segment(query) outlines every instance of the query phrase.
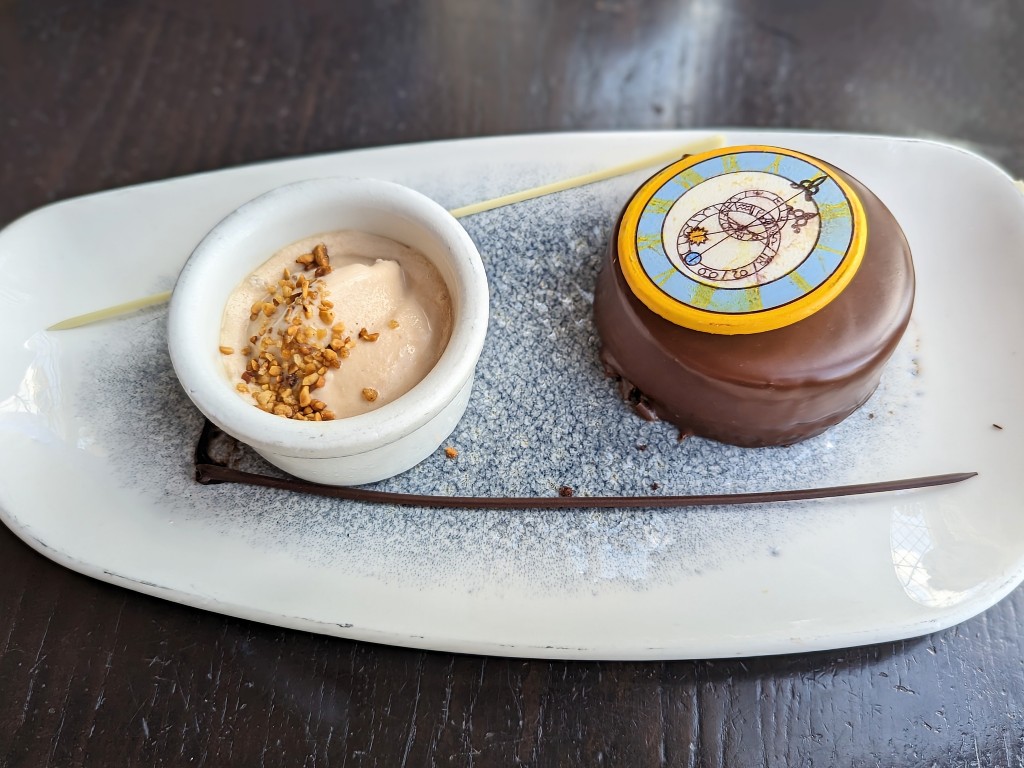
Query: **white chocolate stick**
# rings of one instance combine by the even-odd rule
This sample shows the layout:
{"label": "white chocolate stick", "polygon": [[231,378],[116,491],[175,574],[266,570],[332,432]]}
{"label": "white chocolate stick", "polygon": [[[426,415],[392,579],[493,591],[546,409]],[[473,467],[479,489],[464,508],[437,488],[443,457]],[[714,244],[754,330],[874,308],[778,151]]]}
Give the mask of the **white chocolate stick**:
{"label": "white chocolate stick", "polygon": [[449,210],[452,216],[460,218],[562,191],[591,184],[652,166],[667,164],[688,154],[697,154],[722,147],[726,143],[722,135],[713,135],[690,143],[688,145],[619,165],[558,181],[477,203]]}
{"label": "white chocolate stick", "polygon": [[51,331],[66,330],[90,324],[114,317],[130,313],[147,307],[164,303],[170,300],[172,290],[159,293],[126,302],[98,310],[86,313],[69,318],[49,326],[46,330]]}
{"label": "white chocolate stick", "polygon": [[[695,154],[725,146],[724,137],[716,134],[689,143],[680,147],[619,165],[543,185],[450,210],[452,217],[459,218],[605,180],[656,165],[664,165],[687,154]],[[143,308],[167,302],[170,298],[172,291],[165,291],[69,318],[49,326],[46,331],[67,330],[124,315]]]}

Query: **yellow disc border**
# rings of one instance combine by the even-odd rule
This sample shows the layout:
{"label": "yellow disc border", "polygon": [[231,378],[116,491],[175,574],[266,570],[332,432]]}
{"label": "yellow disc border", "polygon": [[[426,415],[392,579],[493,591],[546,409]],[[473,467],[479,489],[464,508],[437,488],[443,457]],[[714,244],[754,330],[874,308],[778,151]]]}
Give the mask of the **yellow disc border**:
{"label": "yellow disc border", "polygon": [[[758,333],[778,329],[800,321],[820,310],[840,295],[854,277],[863,259],[867,240],[867,220],[861,199],[837,170],[820,159],[792,150],[763,145],[743,145],[717,149],[685,157],[663,169],[651,177],[636,191],[623,212],[618,229],[616,246],[621,271],[631,291],[649,309],[674,324],[697,331],[726,335]],[[819,168],[831,178],[846,196],[851,208],[852,232],[850,244],[845,255],[829,277],[805,295],[787,304],[773,308],[733,314],[695,308],[670,297],[650,280],[641,263],[636,240],[640,219],[654,194],[666,183],[680,173],[707,160],[744,152],[763,152],[796,158]]]}

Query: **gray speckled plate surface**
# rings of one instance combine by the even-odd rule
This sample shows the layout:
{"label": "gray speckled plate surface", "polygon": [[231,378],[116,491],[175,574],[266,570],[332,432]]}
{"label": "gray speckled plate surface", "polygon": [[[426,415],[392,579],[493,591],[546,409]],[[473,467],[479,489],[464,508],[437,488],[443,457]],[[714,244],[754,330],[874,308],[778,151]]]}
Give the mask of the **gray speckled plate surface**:
{"label": "gray speckled plate surface", "polygon": [[[727,130],[729,143],[781,145],[820,157],[860,178],[888,204],[904,227],[915,255],[920,287],[912,325],[871,401],[854,416],[822,436],[789,448],[743,450],[692,438],[679,443],[672,426],[638,420],[601,372],[590,308],[596,271],[619,210],[646,171],[463,219],[488,269],[493,312],[469,410],[450,440],[458,459],[438,454],[379,488],[440,494],[553,495],[565,484],[582,494],[702,493],[804,487],[977,469],[981,476],[955,487],[808,503],[663,511],[443,511],[364,505],[241,486],[201,486],[192,482],[191,456],[202,421],[174,378],[165,347],[165,312],[161,307],[70,332],[41,330],[62,317],[169,288],[191,249],[211,226],[240,203],[284,182],[325,175],[374,176],[406,183],[450,208],[665,150],[702,134],[683,132],[540,135],[410,145],[289,160],[166,181],[59,203],[24,217],[0,233],[0,297],[6,333],[0,383],[0,517],[27,543],[63,565],[101,579],[194,606],[290,627],[400,645],[506,655],[576,658],[692,658],[819,649],[912,636],[956,623],[991,605],[1024,578],[1024,522],[1013,481],[1024,437],[1018,389],[1024,367],[1024,308],[1015,287],[1024,281],[1024,200],[1002,171],[964,150],[929,142],[861,136]],[[240,465],[264,469],[258,456],[242,453]],[[47,253],[45,278],[35,254]]]}

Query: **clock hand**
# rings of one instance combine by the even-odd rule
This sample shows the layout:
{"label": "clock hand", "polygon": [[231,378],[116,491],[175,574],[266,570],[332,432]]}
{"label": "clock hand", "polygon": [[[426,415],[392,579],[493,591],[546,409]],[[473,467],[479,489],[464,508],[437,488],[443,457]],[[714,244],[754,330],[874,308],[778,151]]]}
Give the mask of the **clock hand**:
{"label": "clock hand", "polygon": [[[766,226],[759,220],[763,217],[774,213],[779,210],[804,193],[803,187],[801,191],[780,203],[773,208],[767,210],[759,217],[745,225],[741,224],[731,217],[726,213],[727,220],[735,224],[740,232],[747,232],[750,228],[756,224],[760,224]],[[707,232],[708,235],[725,233],[725,229]]]}
{"label": "clock hand", "polygon": [[[748,232],[750,228],[756,223],[761,223],[759,218],[745,225],[743,225],[731,218],[727,213],[725,218],[737,225],[739,232]],[[733,234],[728,234],[701,252],[702,257],[710,251],[722,243],[732,238]],[[790,201],[785,201],[762,215],[765,216],[777,210]],[[726,233],[725,229],[707,234],[715,234]]]}
{"label": "clock hand", "polygon": [[[769,215],[779,210],[783,207],[788,205],[790,202],[798,197],[802,194],[804,194],[804,189],[801,187],[801,191],[780,203],[770,210],[766,211],[765,215]],[[820,178],[824,180],[825,176]],[[744,230],[747,228],[745,226]],[[748,227],[751,225],[747,225]]]}

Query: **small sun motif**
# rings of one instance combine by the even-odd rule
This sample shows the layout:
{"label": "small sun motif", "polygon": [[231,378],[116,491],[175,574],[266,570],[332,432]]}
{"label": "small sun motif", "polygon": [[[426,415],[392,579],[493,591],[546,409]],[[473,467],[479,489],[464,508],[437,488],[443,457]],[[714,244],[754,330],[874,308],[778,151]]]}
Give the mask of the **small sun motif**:
{"label": "small sun motif", "polygon": [[708,239],[708,231],[702,227],[693,227],[686,232],[686,237],[689,244],[696,245],[703,245]]}

